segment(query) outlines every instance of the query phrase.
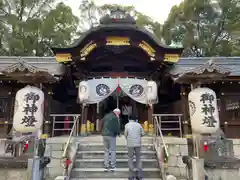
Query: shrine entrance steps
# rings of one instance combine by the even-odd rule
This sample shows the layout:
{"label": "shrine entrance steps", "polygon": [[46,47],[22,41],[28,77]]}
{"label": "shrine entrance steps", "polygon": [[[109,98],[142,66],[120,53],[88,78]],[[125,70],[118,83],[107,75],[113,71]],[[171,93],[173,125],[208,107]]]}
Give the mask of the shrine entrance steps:
{"label": "shrine entrance steps", "polygon": [[[88,180],[124,180],[128,179],[129,175],[128,164],[128,157],[126,143],[125,137],[117,138],[117,146],[116,157],[117,167],[115,172],[104,172],[104,167],[103,163],[104,159],[104,149],[102,140],[101,136],[96,136],[94,137],[87,137],[88,141],[84,141],[84,138],[80,140],[75,158],[73,162],[73,167],[71,173],[71,180],[85,179]],[[157,159],[156,153],[151,142],[152,138],[148,137],[143,138],[142,154],[142,158],[143,174],[144,180],[161,180],[161,175]]]}

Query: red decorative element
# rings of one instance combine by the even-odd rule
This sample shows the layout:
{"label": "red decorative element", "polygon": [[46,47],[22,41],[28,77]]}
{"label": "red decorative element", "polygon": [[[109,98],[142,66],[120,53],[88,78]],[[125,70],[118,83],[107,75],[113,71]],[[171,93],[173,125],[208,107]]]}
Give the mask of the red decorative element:
{"label": "red decorative element", "polygon": [[114,22],[118,22],[120,20],[115,18],[111,20]]}
{"label": "red decorative element", "polygon": [[[64,119],[64,129],[70,129],[70,122],[71,120],[69,116],[66,116]],[[66,133],[68,133],[67,131]]]}
{"label": "red decorative element", "polygon": [[114,78],[123,77],[121,78],[126,77],[137,77],[135,76],[131,76],[126,72],[109,72],[111,73],[104,74],[104,76],[108,76]]}
{"label": "red decorative element", "polygon": [[29,148],[29,145],[27,141],[24,145],[24,152],[27,152]]}
{"label": "red decorative element", "polygon": [[204,152],[207,152],[209,148],[207,142],[204,142],[204,146],[203,149],[204,147]]}
{"label": "red decorative element", "polygon": [[67,167],[72,163],[72,161],[68,159],[66,159],[65,163]]}
{"label": "red decorative element", "polygon": [[121,91],[121,89],[118,85],[117,90],[117,92],[120,93]]}

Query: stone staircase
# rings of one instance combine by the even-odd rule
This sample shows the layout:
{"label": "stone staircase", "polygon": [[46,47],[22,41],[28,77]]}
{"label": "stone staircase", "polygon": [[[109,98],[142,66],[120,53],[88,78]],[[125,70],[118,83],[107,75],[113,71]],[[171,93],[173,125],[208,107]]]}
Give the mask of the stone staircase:
{"label": "stone staircase", "polygon": [[[103,166],[104,156],[104,148],[101,142],[95,143],[79,143],[77,152],[75,157],[75,161],[73,163],[73,167],[71,173],[71,180],[87,179],[92,180],[98,179],[99,180],[103,179],[108,180],[127,180],[129,175],[128,170],[128,161],[127,148],[125,145],[125,139],[121,138],[117,140],[117,150],[116,154],[117,162],[117,168],[115,172],[104,172]],[[160,180],[160,171],[156,157],[156,153],[153,149],[152,145],[148,143],[144,143],[142,150],[142,158],[143,172],[143,176],[145,180]]]}

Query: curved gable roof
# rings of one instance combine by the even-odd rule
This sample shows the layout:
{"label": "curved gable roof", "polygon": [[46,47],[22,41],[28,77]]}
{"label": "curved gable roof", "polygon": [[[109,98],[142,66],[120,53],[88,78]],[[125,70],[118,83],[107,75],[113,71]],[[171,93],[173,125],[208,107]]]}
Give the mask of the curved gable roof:
{"label": "curved gable roof", "polygon": [[71,49],[76,48],[82,45],[82,44],[86,44],[89,39],[90,35],[94,34],[94,33],[107,31],[118,30],[125,30],[129,31],[136,32],[143,35],[152,43],[158,47],[161,48],[165,49],[166,52],[173,53],[181,54],[183,50],[183,48],[175,48],[162,44],[160,39],[154,34],[150,32],[146,29],[142,27],[138,27],[135,20],[130,15],[125,12],[121,10],[118,9],[110,12],[112,13],[109,15],[104,16],[100,21],[100,25],[96,27],[94,27],[89,30],[81,35],[81,36],[76,42],[69,46],[65,48],[62,48],[52,47],[53,52],[56,54],[56,52],[62,52],[71,51]]}

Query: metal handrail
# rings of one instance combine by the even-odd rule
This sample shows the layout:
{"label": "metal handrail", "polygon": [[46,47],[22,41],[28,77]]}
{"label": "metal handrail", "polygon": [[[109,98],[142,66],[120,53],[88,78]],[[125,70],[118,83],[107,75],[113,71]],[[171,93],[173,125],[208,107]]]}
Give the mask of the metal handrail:
{"label": "metal handrail", "polygon": [[[162,144],[163,148],[162,147],[161,150],[163,149],[165,152],[168,159],[169,155],[167,147],[165,142],[163,136],[160,124],[158,121],[158,119],[156,115],[154,118],[152,118],[154,122],[154,129],[155,133],[154,131],[155,139],[155,150],[158,151],[158,147],[161,146],[161,143],[159,143],[158,134],[159,134]],[[160,166],[161,172],[161,176],[163,180],[166,180],[167,179],[165,171],[164,162],[164,160],[161,160],[163,161],[159,164]],[[162,156],[162,150],[160,156],[159,159]]]}
{"label": "metal handrail", "polygon": [[[62,128],[60,129],[56,129],[55,126],[57,124],[65,124],[67,122],[62,121],[59,120],[58,122],[56,119],[56,117],[71,117],[76,118],[74,117],[79,117],[82,115],[78,114],[50,114],[50,117],[54,118],[53,119],[52,135],[53,138],[55,134],[54,135],[55,131],[66,131],[64,130],[71,131],[72,129],[73,128],[69,129],[71,128],[67,129]],[[72,121],[68,121],[67,123],[73,123],[73,125],[75,121],[73,119]],[[77,123],[77,128],[79,127],[79,123]]]}
{"label": "metal handrail", "polygon": [[75,128],[79,119],[79,116],[75,116],[74,119],[75,117],[74,122],[74,123],[69,136],[66,144],[63,152],[62,158],[66,158],[68,148],[72,138],[73,134],[75,130]]}
{"label": "metal handrail", "polygon": [[80,116],[80,114],[50,114],[50,117],[58,117],[71,116]]}
{"label": "metal handrail", "polygon": [[169,157],[169,155],[166,144],[163,137],[162,131],[160,127],[160,125],[156,116],[155,117],[155,118],[157,129],[160,135],[161,140],[165,151],[166,152],[166,156]]}
{"label": "metal handrail", "polygon": [[153,116],[163,116],[161,117],[168,116],[184,116],[181,114],[153,114]]}
{"label": "metal handrail", "polygon": [[[160,128],[162,132],[171,130],[174,131],[179,131],[179,134],[181,138],[182,136],[182,124],[181,119],[183,115],[181,114],[153,114],[153,117],[158,118],[159,118],[160,122],[159,123]],[[166,124],[178,124],[178,127],[170,128],[165,128],[161,126]],[[162,117],[163,118],[165,117],[169,117],[171,118],[176,117],[179,119],[177,120],[166,120],[162,121]]]}

